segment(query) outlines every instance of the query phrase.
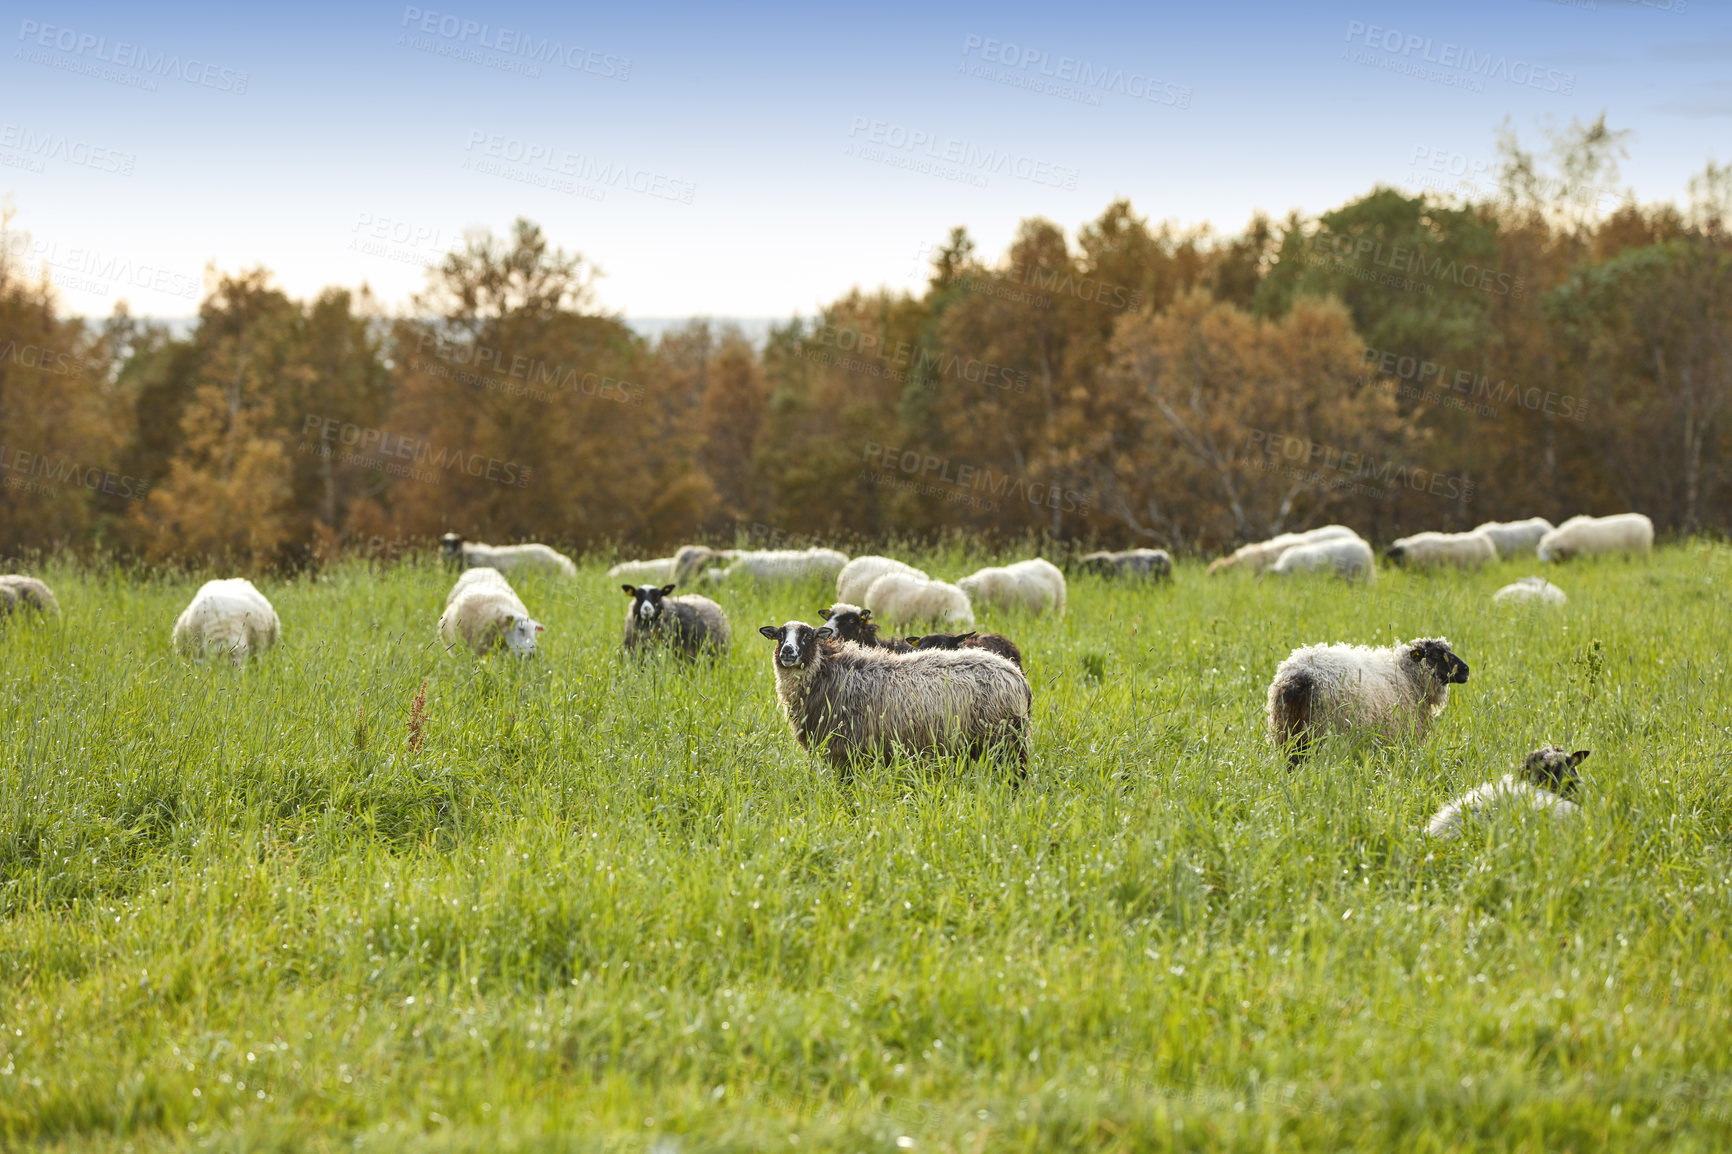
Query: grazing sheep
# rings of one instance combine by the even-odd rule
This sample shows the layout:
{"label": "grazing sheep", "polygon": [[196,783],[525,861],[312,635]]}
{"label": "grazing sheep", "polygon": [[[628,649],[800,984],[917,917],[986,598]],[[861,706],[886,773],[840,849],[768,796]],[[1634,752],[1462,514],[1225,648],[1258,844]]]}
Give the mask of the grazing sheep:
{"label": "grazing sheep", "polygon": [[5,618],[21,608],[37,611],[48,617],[60,617],[60,610],[57,601],[49,586],[38,578],[22,575],[0,575],[0,618]]}
{"label": "grazing sheep", "polygon": [[1523,555],[1533,555],[1539,542],[1545,534],[1553,530],[1553,525],[1543,518],[1535,517],[1523,521],[1507,522],[1485,522],[1475,528],[1474,532],[1484,532],[1492,539],[1500,559],[1509,559]]}
{"label": "grazing sheep", "polygon": [[1577,556],[1598,555],[1621,553],[1647,554],[1651,552],[1654,534],[1652,522],[1647,516],[1637,513],[1626,513],[1597,518],[1584,515],[1573,517],[1557,528],[1544,535],[1537,547],[1536,554],[1541,562],[1565,561]]}
{"label": "grazing sheep", "polygon": [[539,633],[545,628],[532,618],[514,590],[498,571],[489,567],[479,571],[491,576],[470,577],[476,570],[466,571],[459,579],[438,622],[438,634],[449,651],[461,642],[483,657],[499,646],[520,657],[536,653]]}
{"label": "grazing sheep", "polygon": [[1297,648],[1278,668],[1268,691],[1267,705],[1270,740],[1278,749],[1288,749],[1290,766],[1298,765],[1322,731],[1368,730],[1390,738],[1406,735],[1422,739],[1432,719],[1447,705],[1449,685],[1467,682],[1470,668],[1452,652],[1446,639],[1419,639],[1399,646],[1377,648],[1339,644]]}
{"label": "grazing sheep", "polygon": [[670,584],[660,587],[622,585],[622,589],[633,599],[626,619],[623,646],[626,654],[641,654],[664,646],[683,658],[696,658],[701,655],[720,656],[726,653],[730,642],[730,631],[725,612],[716,602],[700,595],[670,596],[677,585]]}
{"label": "grazing sheep", "polygon": [[1494,603],[1539,603],[1557,605],[1566,604],[1568,599],[1563,590],[1539,576],[1530,576],[1500,588],[1493,596]]}
{"label": "grazing sheep", "polygon": [[446,604],[447,609],[463,592],[478,586],[493,586],[511,589],[508,581],[500,571],[491,567],[480,567],[464,570],[459,576],[448,594]]}
{"label": "grazing sheep", "polygon": [[1172,558],[1166,550],[1139,548],[1120,552],[1102,551],[1088,553],[1075,562],[1081,571],[1108,578],[1125,578],[1163,580],[1171,578]]}
{"label": "grazing sheep", "polygon": [[1241,568],[1254,574],[1263,572],[1275,563],[1286,550],[1294,546],[1317,543],[1338,538],[1358,538],[1356,531],[1344,525],[1333,524],[1299,533],[1284,533],[1265,541],[1242,546],[1229,556],[1217,559],[1209,565],[1208,574],[1213,575],[1232,569]]}
{"label": "grazing sheep", "polygon": [[744,579],[764,583],[795,583],[815,580],[834,581],[848,562],[846,555],[831,549],[815,547],[802,550],[725,551],[720,555],[730,562],[727,567],[708,570],[704,578],[709,581],[722,582]]}
{"label": "grazing sheep", "polygon": [[895,572],[923,580],[930,580],[929,575],[923,571],[898,560],[883,556],[869,555],[850,559],[837,576],[837,601],[855,604],[862,602],[873,581],[884,574]]}
{"label": "grazing sheep", "polygon": [[544,544],[534,543],[505,546],[494,546],[466,541],[457,533],[447,533],[441,539],[443,555],[448,564],[456,564],[459,568],[492,567],[504,573],[539,571],[562,577],[576,577],[576,566],[572,560]]}
{"label": "grazing sheep", "polygon": [[902,654],[836,642],[830,629],[790,620],[781,627],[765,626],[758,631],[776,644],[774,664],[778,702],[800,746],[820,751],[841,769],[857,758],[888,759],[899,748],[910,752],[1012,758],[1020,773],[1027,767],[1031,691],[1021,671],[999,656],[977,649]]}
{"label": "grazing sheep", "polygon": [[1362,579],[1369,583],[1375,580],[1374,556],[1368,543],[1356,536],[1330,538],[1320,542],[1300,544],[1288,547],[1268,570],[1270,574],[1281,575],[1328,570],[1345,579]]}
{"label": "grazing sheep", "polygon": [[1023,610],[1032,614],[1043,614],[1050,611],[1062,617],[1066,607],[1066,587],[1063,573],[1049,561],[1037,558],[998,567],[985,567],[955,583],[970,599],[971,604],[978,602],[988,607]]}
{"label": "grazing sheep", "polygon": [[974,623],[972,609],[968,596],[958,586],[939,581],[922,580],[906,574],[892,572],[878,577],[868,589],[864,604],[876,614],[880,622],[896,627],[919,622],[942,622],[970,629]]}
{"label": "grazing sheep", "polygon": [[931,634],[920,637],[907,637],[903,639],[908,646],[921,652],[975,648],[1000,655],[1021,669],[1023,664],[1019,648],[1008,638],[1001,634],[968,632],[961,634]]}
{"label": "grazing sheep", "polygon": [[1478,567],[1498,559],[1499,553],[1492,537],[1481,530],[1465,533],[1424,532],[1395,540],[1384,556],[1394,565],[1426,568],[1450,565],[1465,569]]}
{"label": "grazing sheep", "polygon": [[881,648],[894,652],[911,652],[914,648],[905,641],[878,637],[877,623],[872,620],[872,611],[839,600],[828,609],[820,611],[820,616],[843,642],[856,644],[869,648]]}
{"label": "grazing sheep", "polygon": [[1569,754],[1559,747],[1546,747],[1529,754],[1519,772],[1479,786],[1442,807],[1427,825],[1428,836],[1445,839],[1457,837],[1468,818],[1483,818],[1496,809],[1512,809],[1548,812],[1556,819],[1567,819],[1579,812],[1579,806],[1572,801],[1580,782],[1578,767],[1592,752],[1582,749]]}
{"label": "grazing sheep", "polygon": [[202,585],[174,624],[172,638],[175,649],[182,655],[199,659],[214,653],[226,654],[236,666],[242,665],[249,655],[261,652],[275,644],[280,637],[280,622],[271,604],[246,578],[211,580]]}
{"label": "grazing sheep", "polygon": [[722,557],[717,551],[698,545],[687,545],[678,550],[673,557],[620,562],[609,569],[606,574],[607,578],[638,583],[666,583],[689,584],[696,580],[706,565]]}

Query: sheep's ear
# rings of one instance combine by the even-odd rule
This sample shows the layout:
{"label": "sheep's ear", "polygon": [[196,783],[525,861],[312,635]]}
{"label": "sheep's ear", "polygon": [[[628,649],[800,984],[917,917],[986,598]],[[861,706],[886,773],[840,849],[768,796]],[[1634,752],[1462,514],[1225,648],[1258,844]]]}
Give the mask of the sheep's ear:
{"label": "sheep's ear", "polygon": [[903,642],[913,648],[918,649],[922,638],[914,636],[903,637]]}
{"label": "sheep's ear", "polygon": [[815,631],[817,638],[824,639],[832,638],[837,635],[835,630],[831,625],[826,625],[819,628]]}
{"label": "sheep's ear", "polygon": [[871,620],[872,612],[870,609],[862,609],[860,615],[862,622],[867,622]]}
{"label": "sheep's ear", "polygon": [[661,587],[660,591],[664,596],[672,594],[677,585],[673,583]]}
{"label": "sheep's ear", "polygon": [[972,631],[958,636],[958,642],[965,642],[969,640],[977,638],[979,636],[978,631]]}
{"label": "sheep's ear", "polygon": [[628,584],[623,584],[622,588],[626,595],[636,597],[636,589],[632,586]]}
{"label": "sheep's ear", "polygon": [[831,615],[831,611],[828,609],[821,609],[819,615],[822,620],[828,621]]}
{"label": "sheep's ear", "polygon": [[1423,661],[1427,655],[1424,650],[1416,647],[1410,650],[1409,655],[1410,660],[1417,661]]}
{"label": "sheep's ear", "polygon": [[1590,755],[1591,750],[1579,750],[1570,754],[1568,759],[1569,763],[1572,767],[1577,766]]}
{"label": "sheep's ear", "polygon": [[766,638],[773,640],[779,639],[779,630],[773,626],[764,626],[759,629],[759,633]]}

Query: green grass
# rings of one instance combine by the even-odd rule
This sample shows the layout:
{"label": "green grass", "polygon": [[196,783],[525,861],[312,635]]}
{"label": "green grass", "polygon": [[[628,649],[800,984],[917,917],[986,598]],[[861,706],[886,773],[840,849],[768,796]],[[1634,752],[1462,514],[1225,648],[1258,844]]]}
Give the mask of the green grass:
{"label": "green grass", "polygon": [[[1020,641],[1035,691],[1035,757],[1020,790],[986,767],[904,764],[867,769],[846,785],[798,750],[775,709],[764,624],[817,616],[827,591],[723,591],[736,647],[718,667],[625,666],[616,655],[626,598],[590,564],[576,584],[517,583],[547,632],[535,663],[445,655],[431,640],[449,576],[433,566],[341,567],[316,580],[261,584],[284,621],[284,644],[245,670],[190,665],[171,655],[168,629],[195,583],[50,566],[65,621],[0,629],[0,1146],[96,1149],[954,1149],[1725,1149],[1732,1141],[1732,846],[1731,549],[1691,543],[1642,561],[1574,564],[1553,575],[1573,599],[1564,611],[1493,611],[1490,590],[1538,567],[1513,563],[1468,576],[1385,575],[1374,588],[1207,577],[1188,563],[1166,589],[1073,580],[1066,620],[983,619]],[[1420,747],[1334,741],[1292,776],[1265,744],[1262,708],[1272,669],[1297,644],[1446,634],[1474,671]],[[1434,807],[1548,742],[1592,750],[1581,822],[1490,822],[1448,846],[1418,834]],[[407,749],[409,703],[425,678],[428,720],[419,752]],[[982,557],[911,558],[950,578]]]}

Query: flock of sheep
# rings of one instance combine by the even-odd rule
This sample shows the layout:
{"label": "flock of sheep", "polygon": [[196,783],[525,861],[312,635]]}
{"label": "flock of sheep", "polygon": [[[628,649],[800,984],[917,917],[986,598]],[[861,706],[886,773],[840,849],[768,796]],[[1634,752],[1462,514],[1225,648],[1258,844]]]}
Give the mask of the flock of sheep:
{"label": "flock of sheep", "polygon": [[[689,544],[671,557],[621,563],[607,572],[631,599],[621,647],[628,656],[664,651],[683,659],[722,656],[732,641],[722,605],[698,593],[674,594],[681,584],[836,582],[836,600],[817,627],[796,619],[757,630],[771,642],[777,702],[797,742],[845,770],[861,760],[885,760],[897,752],[995,759],[1024,774],[1029,754],[1032,693],[1017,645],[1007,636],[974,631],[974,607],[1063,616],[1066,609],[1066,574],[1040,557],[981,569],[950,584],[889,556],[848,557],[834,550],[716,550]],[[1470,669],[1443,638],[1423,638],[1387,648],[1325,643],[1296,649],[1277,669],[1267,695],[1268,738],[1295,768],[1326,733],[1368,733],[1419,740],[1447,703],[1450,686],[1467,682]],[[445,648],[532,655],[543,630],[508,581],[511,572],[538,571],[569,579],[578,573],[574,562],[546,545],[487,546],[446,534],[444,556],[460,572],[437,623]],[[1469,533],[1423,533],[1397,540],[1384,554],[1391,565],[1469,567],[1529,553],[1544,562],[1594,554],[1646,554],[1652,549],[1652,522],[1638,513],[1599,518],[1576,517],[1555,528],[1542,519],[1481,525]],[[206,581],[173,625],[173,647],[187,657],[225,656],[237,665],[277,643],[282,627],[270,602],[246,578]],[[1427,830],[1436,837],[1455,836],[1466,818],[1503,805],[1537,809],[1562,817],[1575,812],[1576,768],[1588,754],[1548,748],[1530,754],[1518,772],[1479,787],[1441,809]],[[1329,572],[1353,580],[1374,580],[1372,547],[1349,527],[1335,525],[1244,546],[1211,564],[1209,574]],[[1088,554],[1075,563],[1081,571],[1122,578],[1171,579],[1172,560],[1164,550]],[[0,576],[0,617],[26,610],[57,617],[60,609],[50,588],[34,576]],[[1493,600],[1563,604],[1564,591],[1535,575],[1498,590]],[[937,624],[961,631],[879,637],[878,629]]]}

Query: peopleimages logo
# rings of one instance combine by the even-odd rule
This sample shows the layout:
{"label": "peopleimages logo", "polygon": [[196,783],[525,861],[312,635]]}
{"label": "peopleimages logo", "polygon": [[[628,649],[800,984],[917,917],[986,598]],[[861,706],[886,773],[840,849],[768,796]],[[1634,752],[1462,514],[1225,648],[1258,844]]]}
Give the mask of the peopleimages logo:
{"label": "peopleimages logo", "polygon": [[0,486],[41,496],[49,495],[69,485],[133,501],[143,500],[149,489],[148,480],[114,472],[99,466],[86,466],[70,458],[23,450],[0,443]]}
{"label": "peopleimages logo", "polygon": [[[1351,491],[1387,498],[1396,489],[1404,488],[1452,500],[1472,501],[1474,484],[1467,478],[1439,473],[1428,469],[1318,443],[1306,437],[1254,428],[1249,429],[1244,447],[1253,468],[1264,471],[1280,468],[1285,461],[1288,469],[1313,468],[1309,478],[1292,471],[1287,475],[1329,487],[1343,488],[1348,481],[1359,486]],[[1382,488],[1370,491],[1363,483],[1373,482]],[[1335,481],[1324,478],[1324,470],[1337,475]]]}
{"label": "peopleimages logo", "polygon": [[1589,408],[1589,402],[1572,395],[1532,387],[1512,386],[1505,380],[1493,381],[1490,376],[1463,369],[1451,370],[1449,366],[1398,352],[1367,347],[1363,355],[1364,365],[1375,365],[1378,373],[1408,383],[1412,390],[1404,394],[1410,398],[1470,411],[1476,405],[1479,416],[1491,416],[1491,405],[1513,406],[1583,423]]}
{"label": "peopleimages logo", "polygon": [[1471,262],[1460,262],[1439,256],[1428,259],[1426,252],[1418,246],[1385,244],[1369,237],[1357,237],[1320,232],[1310,239],[1309,244],[1314,253],[1328,252],[1340,261],[1365,263],[1401,274],[1415,275],[1518,299],[1524,295],[1524,279]]}
{"label": "peopleimages logo", "polygon": [[[869,145],[944,165],[957,165],[960,172],[970,176],[1004,175],[1051,187],[1075,191],[1079,174],[1078,169],[997,148],[983,146],[955,137],[944,137],[932,131],[856,115],[852,118],[849,136]],[[868,159],[885,161],[878,156],[862,153]]]}
{"label": "peopleimages logo", "polygon": [[[381,469],[414,479],[436,481],[441,474],[411,469],[399,462],[409,462],[522,488],[528,485],[533,468],[460,449],[437,445],[427,439],[369,427],[318,414],[305,414],[302,437],[312,436],[314,440],[301,442],[299,452],[325,456],[339,456],[346,463]],[[352,451],[339,454],[336,445]]]}
{"label": "peopleimages logo", "polygon": [[[444,13],[406,5],[399,27],[447,41],[456,46],[472,46],[477,49],[496,52],[507,58],[521,58],[521,63],[556,64],[572,71],[579,71],[622,82],[629,79],[632,62],[628,57],[615,56],[543,36],[539,39],[530,33]],[[486,59],[477,57],[476,63],[488,63]],[[421,44],[410,43],[411,47],[422,48]]]}
{"label": "peopleimages logo", "polygon": [[[22,21],[17,39],[33,47],[49,49],[77,58],[71,71],[88,71],[101,77],[105,70],[95,69],[91,62],[139,72],[151,77],[178,79],[190,84],[236,94],[245,94],[249,79],[247,72],[164,51],[154,51],[126,41],[117,41],[110,45],[106,37],[27,19]],[[59,62],[35,53],[31,62],[60,66]]]}
{"label": "peopleimages logo", "polygon": [[[863,463],[885,470],[891,470],[922,484],[941,483],[960,492],[988,494],[993,498],[1022,499],[1035,506],[1077,513],[1086,518],[1090,512],[1090,495],[1050,484],[996,471],[992,467],[953,462],[948,458],[866,442],[863,453]],[[883,478],[863,473],[860,479],[880,482]]]}
{"label": "peopleimages logo", "polygon": [[[1058,83],[1051,85],[1028,85],[1034,90],[1071,99],[1083,98],[1086,103],[1099,104],[1098,92],[1109,92],[1126,97],[1183,109],[1189,108],[1193,93],[1189,87],[1156,78],[1149,74],[1093,64],[1079,58],[1061,55],[1055,59],[1048,51],[969,33],[965,38],[962,56],[972,58],[976,52],[981,61],[1006,68],[1032,72]],[[987,76],[983,78],[1005,81],[1000,77]]]}
{"label": "peopleimages logo", "polygon": [[1447,41],[1439,43],[1431,38],[1354,20],[1349,22],[1345,38],[1350,44],[1356,40],[1367,48],[1378,49],[1388,58],[1395,58],[1415,65],[1431,65],[1483,80],[1498,80],[1563,95],[1573,95],[1575,77],[1573,72],[1565,72],[1493,52],[1481,52]]}

